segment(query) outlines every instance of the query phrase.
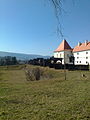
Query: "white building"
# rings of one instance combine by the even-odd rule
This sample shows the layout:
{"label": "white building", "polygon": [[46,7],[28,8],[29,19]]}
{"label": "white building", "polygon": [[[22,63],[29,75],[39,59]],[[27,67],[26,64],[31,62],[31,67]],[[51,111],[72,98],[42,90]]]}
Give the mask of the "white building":
{"label": "white building", "polygon": [[90,42],[86,41],[84,42],[86,43],[77,43],[79,44],[75,47],[74,47],[73,51],[73,55],[75,59],[74,62],[75,65],[85,65],[90,64]]}
{"label": "white building", "polygon": [[90,42],[86,41],[84,42],[86,43],[77,43],[79,44],[72,49],[69,44],[68,44],[66,40],[63,40],[61,44],[59,46],[54,52],[54,58],[62,58],[62,64],[73,64],[73,60],[74,60],[74,64],[77,65],[85,65],[90,64]]}
{"label": "white building", "polygon": [[62,64],[72,64],[73,63],[71,59],[69,59],[73,56],[72,51],[72,49],[69,44],[68,44],[66,40],[63,40],[61,44],[59,46],[54,52],[54,58],[62,58]]}

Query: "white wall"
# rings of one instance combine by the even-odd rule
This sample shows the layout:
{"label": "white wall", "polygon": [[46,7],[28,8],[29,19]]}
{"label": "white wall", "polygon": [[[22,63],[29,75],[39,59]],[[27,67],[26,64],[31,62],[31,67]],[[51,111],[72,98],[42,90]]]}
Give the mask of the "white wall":
{"label": "white wall", "polygon": [[64,55],[64,51],[60,51],[62,52],[54,52],[54,58],[63,58],[62,60],[62,64],[64,64]]}
{"label": "white wall", "polygon": [[60,51],[62,52],[54,52],[54,57],[57,58],[64,58],[64,51]]}
{"label": "white wall", "polygon": [[[64,58],[62,60],[62,64],[64,64],[64,62],[67,64],[71,64],[69,61],[69,57],[72,56],[72,52],[70,51],[62,51],[60,52],[54,52],[54,58]],[[65,61],[64,60],[65,57]],[[64,57],[64,55],[65,55],[65,56]]]}
{"label": "white wall", "polygon": [[[90,50],[87,51],[75,52],[73,53],[74,54],[75,60],[74,62],[75,65],[87,65],[89,63],[90,64]],[[86,53],[86,52],[88,52]],[[87,54],[88,53],[88,54]]]}

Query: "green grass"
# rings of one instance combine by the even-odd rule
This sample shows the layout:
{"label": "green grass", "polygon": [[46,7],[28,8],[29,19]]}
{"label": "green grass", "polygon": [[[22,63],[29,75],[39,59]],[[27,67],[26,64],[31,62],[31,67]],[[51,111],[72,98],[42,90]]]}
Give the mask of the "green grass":
{"label": "green grass", "polygon": [[[31,81],[26,81],[25,73],[23,69],[23,66],[11,66],[9,67],[0,67],[0,120],[90,120],[90,72],[88,71],[68,71],[66,72],[67,76],[67,80],[64,80],[64,72],[60,70],[56,70],[47,68],[43,68],[48,74],[48,72],[53,75],[53,78],[46,80],[48,79],[41,79],[40,81],[36,81],[30,82]],[[81,75],[83,72],[87,77],[82,79]],[[27,67],[31,67],[33,66],[29,66]]]}

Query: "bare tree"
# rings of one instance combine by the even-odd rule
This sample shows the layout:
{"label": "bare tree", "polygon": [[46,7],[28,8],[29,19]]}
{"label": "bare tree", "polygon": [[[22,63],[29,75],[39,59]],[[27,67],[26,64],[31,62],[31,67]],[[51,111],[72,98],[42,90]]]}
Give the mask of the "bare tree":
{"label": "bare tree", "polygon": [[[57,21],[57,33],[59,36],[60,37],[64,38],[64,37],[62,30],[62,26],[60,18],[61,19],[62,10],[64,13],[65,11],[63,8],[64,2],[68,0],[46,0],[44,1],[49,1],[52,6],[53,9],[54,7],[55,14]],[[66,81],[66,63],[64,59],[64,78]],[[76,0],[72,0],[73,5],[75,1]],[[65,56],[64,54],[64,58],[65,60]]]}
{"label": "bare tree", "polygon": [[49,0],[49,1],[52,5],[54,9],[56,18],[57,20],[57,24],[58,22],[57,27],[57,31],[58,35],[60,35],[63,39],[62,26],[61,28],[60,16],[62,12],[63,11],[64,11],[62,7],[64,0]]}
{"label": "bare tree", "polygon": [[[55,15],[57,19],[58,24],[57,25],[57,31],[58,35],[59,35],[63,38],[64,37],[62,31],[61,23],[60,20],[60,16],[62,12],[63,8],[62,9],[62,5],[64,1],[65,0],[49,0],[53,6],[55,13]],[[65,60],[65,54],[64,56],[64,78],[66,81],[66,66],[65,63],[66,65]]]}
{"label": "bare tree", "polygon": [[[57,24],[58,22],[57,27],[57,32],[59,36],[60,37],[64,38],[64,36],[62,30],[61,16],[62,12],[66,13],[67,12],[63,9],[63,5],[66,3],[64,2],[69,0],[47,0],[48,1],[49,1],[54,9],[56,18],[57,20]],[[71,0],[73,5],[74,5],[76,0]],[[45,1],[46,1],[46,0],[45,0]]]}

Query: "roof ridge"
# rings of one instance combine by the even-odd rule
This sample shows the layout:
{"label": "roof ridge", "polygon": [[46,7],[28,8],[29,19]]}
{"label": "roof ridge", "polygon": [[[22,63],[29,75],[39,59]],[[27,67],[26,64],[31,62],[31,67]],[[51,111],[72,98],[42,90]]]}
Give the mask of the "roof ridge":
{"label": "roof ridge", "polygon": [[60,44],[56,50],[54,51],[57,52],[58,52],[66,50],[72,50],[72,49],[66,40],[64,39]]}

